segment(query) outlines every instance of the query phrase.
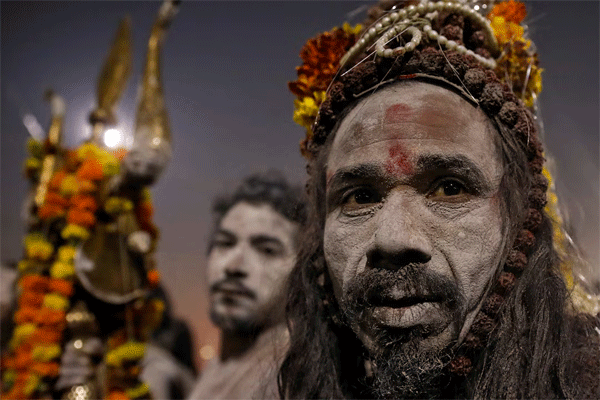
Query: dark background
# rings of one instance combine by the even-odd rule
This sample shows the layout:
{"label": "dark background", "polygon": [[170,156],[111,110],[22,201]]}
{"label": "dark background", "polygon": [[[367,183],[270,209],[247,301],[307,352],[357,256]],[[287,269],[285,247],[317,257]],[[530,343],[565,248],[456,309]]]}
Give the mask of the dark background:
{"label": "dark background", "polygon": [[[305,131],[292,122],[293,97],[287,90],[287,82],[296,78],[294,67],[300,64],[298,54],[306,39],[346,21],[360,22],[365,14],[353,12],[371,3],[342,1],[318,2],[257,2],[183,2],[169,33],[163,53],[163,79],[174,141],[174,158],[159,182],[154,187],[155,219],[162,233],[157,256],[164,283],[171,295],[177,314],[189,320],[197,337],[197,349],[204,345],[218,347],[216,332],[207,320],[204,276],[206,243],[211,224],[210,205],[216,194],[232,190],[239,179],[251,172],[279,168],[291,179],[300,182],[305,178],[304,163],[298,152],[298,143]],[[41,2],[1,2],[1,261],[6,262],[20,259],[23,228],[19,211],[28,187],[21,173],[28,134],[21,119],[25,113],[33,113],[46,131],[51,114],[41,95],[50,86],[65,98],[67,108],[64,143],[68,146],[78,145],[89,133],[87,115],[94,108],[96,80],[120,19],[128,13],[133,21],[134,66],[129,85],[118,107],[119,127],[131,135],[135,110],[135,100],[150,29],[160,2],[127,1]],[[572,232],[592,265],[584,274],[590,279],[598,279],[599,267],[599,39],[599,3],[594,1],[528,2],[530,32],[540,53],[544,86],[540,104],[545,127],[545,142],[555,167],[560,199],[566,205]]]}

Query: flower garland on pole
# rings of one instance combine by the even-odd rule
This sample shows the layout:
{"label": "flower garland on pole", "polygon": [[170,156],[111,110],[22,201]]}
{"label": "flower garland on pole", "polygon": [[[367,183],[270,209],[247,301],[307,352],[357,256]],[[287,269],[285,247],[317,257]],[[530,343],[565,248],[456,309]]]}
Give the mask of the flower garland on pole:
{"label": "flower garland on pole", "polygon": [[[2,387],[2,398],[13,399],[39,398],[52,393],[52,386],[59,374],[60,360],[64,343],[63,336],[66,325],[66,316],[76,283],[74,261],[76,250],[90,235],[90,231],[96,223],[96,214],[100,197],[99,188],[119,171],[119,160],[125,153],[121,150],[111,152],[91,143],[85,143],[74,151],[67,151],[64,165],[52,174],[45,200],[37,210],[37,215],[43,226],[48,227],[47,232],[36,231],[24,236],[24,259],[17,264],[20,274],[19,285],[18,308],[14,316],[16,326],[9,344],[9,353],[2,357],[3,382]],[[103,206],[105,210],[113,215],[134,210],[140,225],[155,241],[159,232],[152,222],[153,209],[147,189],[135,205],[127,198],[109,197]],[[160,320],[164,306],[154,300],[138,311],[146,315],[145,321],[138,319],[145,338]],[[30,177],[39,175],[42,163],[33,160],[41,160],[44,154],[42,143],[30,139],[27,144],[30,156],[25,163],[26,174]],[[149,393],[137,384],[134,388],[127,388],[128,398],[139,398]],[[146,275],[151,287],[158,285],[158,271],[152,267]],[[48,237],[54,226],[62,226],[56,248]],[[143,356],[144,345],[140,341],[133,358],[130,354],[129,359],[139,361]],[[115,355],[109,351],[106,357],[109,366],[121,366],[108,361],[115,359]],[[115,209],[115,203],[122,206]]]}

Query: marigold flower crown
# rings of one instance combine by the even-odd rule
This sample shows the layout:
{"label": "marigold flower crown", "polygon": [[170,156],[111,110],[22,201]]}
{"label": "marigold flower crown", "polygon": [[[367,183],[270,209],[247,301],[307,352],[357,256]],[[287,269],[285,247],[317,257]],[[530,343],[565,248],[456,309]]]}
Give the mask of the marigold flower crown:
{"label": "marigold flower crown", "polygon": [[432,79],[459,92],[478,106],[492,119],[503,125],[518,141],[527,158],[533,178],[527,197],[527,214],[492,291],[486,298],[463,344],[450,365],[450,370],[458,375],[466,375],[471,371],[473,354],[484,347],[490,334],[497,326],[497,316],[503,302],[528,264],[528,256],[536,241],[536,233],[542,221],[542,213],[546,213],[553,222],[555,247],[564,260],[561,269],[578,309],[595,315],[600,309],[598,299],[586,293],[574,282],[572,267],[576,259],[570,239],[563,227],[550,173],[544,165],[544,155],[539,135],[540,127],[536,120],[536,99],[542,88],[540,67],[534,45],[527,37],[527,29],[522,23],[526,15],[524,3],[508,0],[490,6],[486,3],[477,4],[454,1],[440,2],[384,2],[389,4],[371,9],[372,20],[364,26],[344,25],[310,39],[299,54],[305,63],[297,69],[298,79],[288,85],[295,97],[294,121],[306,128],[306,137],[301,143],[301,152],[309,161],[313,160],[332,131],[346,107],[381,86],[399,79]]}

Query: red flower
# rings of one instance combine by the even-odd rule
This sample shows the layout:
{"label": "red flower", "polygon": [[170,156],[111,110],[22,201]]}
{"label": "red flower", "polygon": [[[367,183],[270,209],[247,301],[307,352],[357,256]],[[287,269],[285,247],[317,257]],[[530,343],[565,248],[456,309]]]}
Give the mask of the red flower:
{"label": "red flower", "polygon": [[526,8],[524,3],[517,1],[513,0],[509,0],[496,4],[488,16],[490,20],[494,17],[502,17],[508,22],[512,22],[516,24],[520,24],[526,16]]}
{"label": "red flower", "polygon": [[100,180],[104,177],[102,164],[97,160],[93,158],[89,158],[85,160],[77,171],[76,175],[79,180],[90,180],[95,181]]}
{"label": "red flower", "polygon": [[49,183],[49,188],[56,191],[59,191],[61,187],[62,180],[66,177],[66,173],[63,169],[54,173]]}
{"label": "red flower", "polygon": [[76,208],[81,210],[85,210],[93,213],[97,210],[98,206],[94,197],[89,195],[78,194],[71,198],[71,202],[72,206]]}
{"label": "red flower", "polygon": [[78,225],[83,227],[88,228],[92,227],[95,223],[96,219],[93,213],[83,209],[75,208],[69,211],[67,215],[67,223]]}
{"label": "red flower", "polygon": [[299,68],[297,66],[298,80],[288,83],[290,91],[296,95],[299,99],[306,97],[312,97],[315,91],[325,91],[335,75],[339,67],[339,61],[351,46],[356,42],[357,36],[356,34],[348,32],[341,28],[335,28],[332,30],[321,34],[309,40],[301,50],[300,56],[304,62]]}

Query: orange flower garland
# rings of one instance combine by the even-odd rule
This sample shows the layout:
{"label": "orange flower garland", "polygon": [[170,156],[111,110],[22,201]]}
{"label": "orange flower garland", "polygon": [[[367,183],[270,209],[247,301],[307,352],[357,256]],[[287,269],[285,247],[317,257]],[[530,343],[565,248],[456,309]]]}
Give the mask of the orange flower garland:
{"label": "orange flower garland", "polygon": [[513,0],[508,0],[495,5],[487,17],[498,42],[502,50],[502,54],[497,61],[496,74],[504,80],[511,87],[513,92],[521,97],[527,107],[534,108],[534,101],[542,89],[542,81],[541,74],[543,70],[539,67],[538,54],[532,50],[532,42],[525,37],[525,29],[521,24],[526,16],[526,9],[524,3]]}
{"label": "orange flower garland", "polygon": [[[68,225],[61,231],[64,244],[56,249],[41,232],[27,235],[25,241],[25,259],[18,264],[22,275],[17,283],[20,290],[17,310],[14,316],[16,326],[10,342],[10,352],[2,357],[2,398],[21,399],[44,396],[50,390],[48,383],[58,376],[63,334],[66,324],[66,312],[69,307],[69,300],[74,291],[74,258],[76,249],[89,235],[89,230],[96,224],[97,198],[100,182],[118,173],[119,163],[118,158],[93,144],[86,143],[76,150],[66,152],[63,166],[52,175],[44,203],[37,209],[37,217],[46,224],[63,217]],[[156,238],[158,231],[152,222],[152,206],[147,195],[134,206],[141,226]],[[122,392],[136,395],[146,393],[143,387],[139,385]],[[149,271],[148,280],[155,286],[158,281],[158,271]],[[33,143],[27,146],[35,150],[43,147]],[[119,149],[117,156],[120,160],[126,152]],[[27,169],[27,175],[33,174],[34,170]],[[34,157],[43,158],[43,152]]]}
{"label": "orange flower garland", "polygon": [[301,151],[304,156],[308,155],[305,148],[307,142],[311,140],[313,135],[312,127],[317,116],[319,107],[326,97],[326,90],[333,79],[339,68],[339,61],[350,47],[355,43],[363,26],[359,25],[352,27],[346,23],[340,28],[336,27],[309,40],[302,49],[300,55],[304,63],[297,68],[298,80],[288,83],[289,89],[297,98],[294,102],[294,121],[307,129],[307,136],[301,143]]}

